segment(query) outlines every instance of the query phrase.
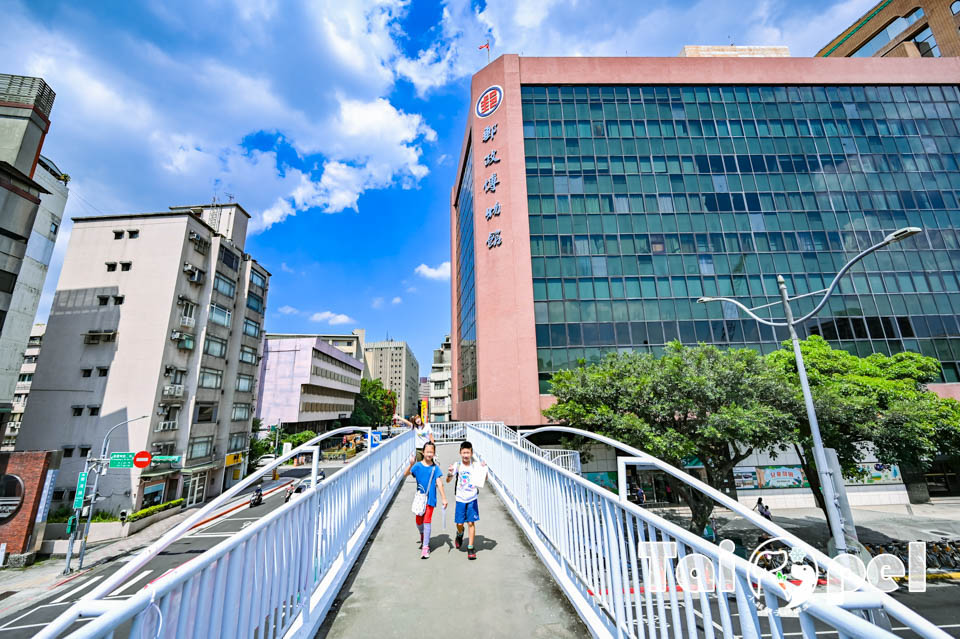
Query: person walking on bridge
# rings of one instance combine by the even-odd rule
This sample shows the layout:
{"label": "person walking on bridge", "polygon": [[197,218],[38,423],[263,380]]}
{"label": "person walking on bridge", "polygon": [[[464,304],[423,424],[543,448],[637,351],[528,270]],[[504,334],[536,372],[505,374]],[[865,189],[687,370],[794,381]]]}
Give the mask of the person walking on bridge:
{"label": "person walking on bridge", "polygon": [[416,525],[420,533],[421,559],[429,559],[432,515],[437,502],[437,491],[439,490],[442,502],[442,508],[446,508],[448,504],[443,485],[443,472],[434,461],[436,445],[432,442],[427,442],[423,448],[423,461],[417,461],[414,455],[411,455],[409,468],[404,472],[404,477],[411,475],[415,477],[418,492],[414,499],[412,509],[416,517]]}
{"label": "person walking on bridge", "polygon": [[419,415],[414,415],[411,421],[397,415],[395,415],[394,419],[405,424],[413,429],[415,434],[416,461],[420,461],[424,459],[423,451],[426,442],[436,443],[429,423],[424,423]]}
{"label": "person walking on bridge", "polygon": [[456,477],[455,490],[455,500],[456,504],[455,519],[457,530],[455,545],[458,550],[462,547],[464,533],[464,524],[468,529],[468,539],[467,554],[469,560],[476,560],[476,552],[474,547],[476,522],[479,518],[479,512],[478,501],[479,489],[483,484],[486,476],[486,467],[484,463],[478,464],[473,458],[473,451],[472,444],[468,441],[464,441],[460,447],[460,453],[461,461],[449,466],[446,479],[448,483]]}

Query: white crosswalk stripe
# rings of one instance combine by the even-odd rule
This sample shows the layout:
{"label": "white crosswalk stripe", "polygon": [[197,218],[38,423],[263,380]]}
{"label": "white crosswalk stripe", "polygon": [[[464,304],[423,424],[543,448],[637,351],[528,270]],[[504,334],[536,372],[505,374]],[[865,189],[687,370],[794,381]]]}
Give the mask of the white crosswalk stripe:
{"label": "white crosswalk stripe", "polygon": [[77,587],[66,592],[56,599],[55,599],[50,603],[58,603],[65,601],[93,584],[103,578],[102,574],[101,576],[93,577],[85,581]]}
{"label": "white crosswalk stripe", "polygon": [[152,570],[145,570],[129,580],[121,586],[110,593],[111,597],[119,595],[133,587],[136,584],[141,581],[154,571]]}

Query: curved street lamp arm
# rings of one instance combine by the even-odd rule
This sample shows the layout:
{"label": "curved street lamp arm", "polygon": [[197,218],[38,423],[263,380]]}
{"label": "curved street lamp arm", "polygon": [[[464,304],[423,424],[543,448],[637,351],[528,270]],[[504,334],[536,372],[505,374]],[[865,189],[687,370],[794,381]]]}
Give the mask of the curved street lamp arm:
{"label": "curved street lamp arm", "polygon": [[732,303],[741,309],[753,319],[763,324],[776,327],[783,327],[788,325],[785,323],[775,322],[761,318],[755,314],[752,310],[747,307],[742,303],[735,299],[724,297],[710,297],[708,298],[700,298],[705,301],[720,301]]}
{"label": "curved street lamp arm", "polygon": [[840,280],[852,267],[856,263],[871,253],[889,244],[889,238],[884,240],[863,251],[845,264],[834,278],[825,293],[823,297],[813,310],[804,316],[793,321],[794,325],[800,324],[814,316],[824,307]]}

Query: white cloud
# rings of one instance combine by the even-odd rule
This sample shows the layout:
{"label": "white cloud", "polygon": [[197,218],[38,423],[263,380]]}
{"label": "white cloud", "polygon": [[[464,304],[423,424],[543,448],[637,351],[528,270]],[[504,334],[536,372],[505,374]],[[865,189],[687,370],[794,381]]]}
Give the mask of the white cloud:
{"label": "white cloud", "polygon": [[411,293],[415,293],[417,292],[417,288],[413,286],[407,286],[405,289],[406,292]]}
{"label": "white cloud", "polygon": [[311,314],[310,320],[314,322],[321,323],[325,322],[331,325],[337,325],[354,323],[354,320],[345,314],[340,314],[329,311],[324,311]]}
{"label": "white cloud", "polygon": [[280,269],[282,272],[291,274],[296,273],[295,269],[291,268],[286,262],[281,262],[280,267]]}
{"label": "white cloud", "polygon": [[[436,38],[413,56],[399,58],[395,63],[397,75],[410,81],[420,96],[474,73],[486,64],[486,52],[478,50],[478,46],[489,40],[493,59],[504,53],[517,53],[527,56],[676,56],[683,44],[727,44],[732,38],[736,44],[788,45],[794,56],[811,56],[832,37],[841,32],[875,4],[875,0],[833,0],[821,8],[813,10],[806,4],[775,0],[744,3],[738,0],[701,0],[691,3],[650,0],[639,5],[634,2],[559,2],[555,0],[488,0],[480,6],[471,0],[444,0],[441,18],[434,30]],[[676,38],[682,28],[682,39]]]}
{"label": "white cloud", "polygon": [[423,263],[416,267],[415,272],[422,277],[433,280],[449,280],[451,275],[451,265],[449,261],[444,261],[436,267],[431,267]]}
{"label": "white cloud", "polygon": [[398,296],[395,296],[390,302],[394,305],[398,305],[402,303],[402,298]]}
{"label": "white cloud", "polygon": [[384,297],[375,297],[371,303],[372,308],[379,309],[383,307],[384,301]]}
{"label": "white cloud", "polygon": [[301,313],[299,310],[289,305],[285,305],[278,308],[278,312],[285,315],[293,315]]}

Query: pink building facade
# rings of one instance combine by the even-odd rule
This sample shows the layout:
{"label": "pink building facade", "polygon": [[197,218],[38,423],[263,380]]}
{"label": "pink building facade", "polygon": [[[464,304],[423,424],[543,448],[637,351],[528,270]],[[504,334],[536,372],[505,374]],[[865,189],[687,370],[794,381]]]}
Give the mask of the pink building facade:
{"label": "pink building facade", "polygon": [[[555,402],[544,387],[544,353],[552,353],[566,365],[580,352],[593,353],[579,329],[571,328],[570,315],[553,336],[538,333],[540,321],[535,311],[536,299],[531,233],[529,180],[531,132],[524,133],[523,87],[605,86],[616,87],[762,87],[934,85],[956,85],[960,79],[960,59],[670,58],[526,58],[505,54],[472,76],[470,108],[455,182],[451,191],[451,265],[453,420],[500,420],[518,426],[546,423],[541,411]],[[613,317],[610,349],[656,348],[652,322],[634,321],[633,310],[646,302],[642,295],[622,302],[631,315],[619,323]],[[682,316],[663,335],[688,330],[696,341],[716,342],[725,315],[704,315],[700,326],[695,313],[687,323]],[[898,347],[874,331],[875,344],[864,340],[865,347],[883,350],[913,349],[913,327],[897,332]],[[807,334],[822,334],[829,340],[836,329],[851,331],[851,345],[860,326],[845,323],[813,326]],[[937,392],[956,395],[954,367]],[[882,309],[871,313],[889,317],[896,325],[896,309],[886,312]],[[757,349],[765,339],[774,349],[780,335],[757,339]],[[683,214],[687,223],[698,215],[692,208]],[[611,286],[622,285],[623,278],[610,276]],[[621,324],[634,336],[621,338]],[[640,331],[650,331],[649,341],[639,337]],[[645,256],[639,255],[641,280]],[[709,339],[698,339],[704,326]],[[660,196],[661,214],[668,209]],[[623,271],[626,279],[637,270]]]}

